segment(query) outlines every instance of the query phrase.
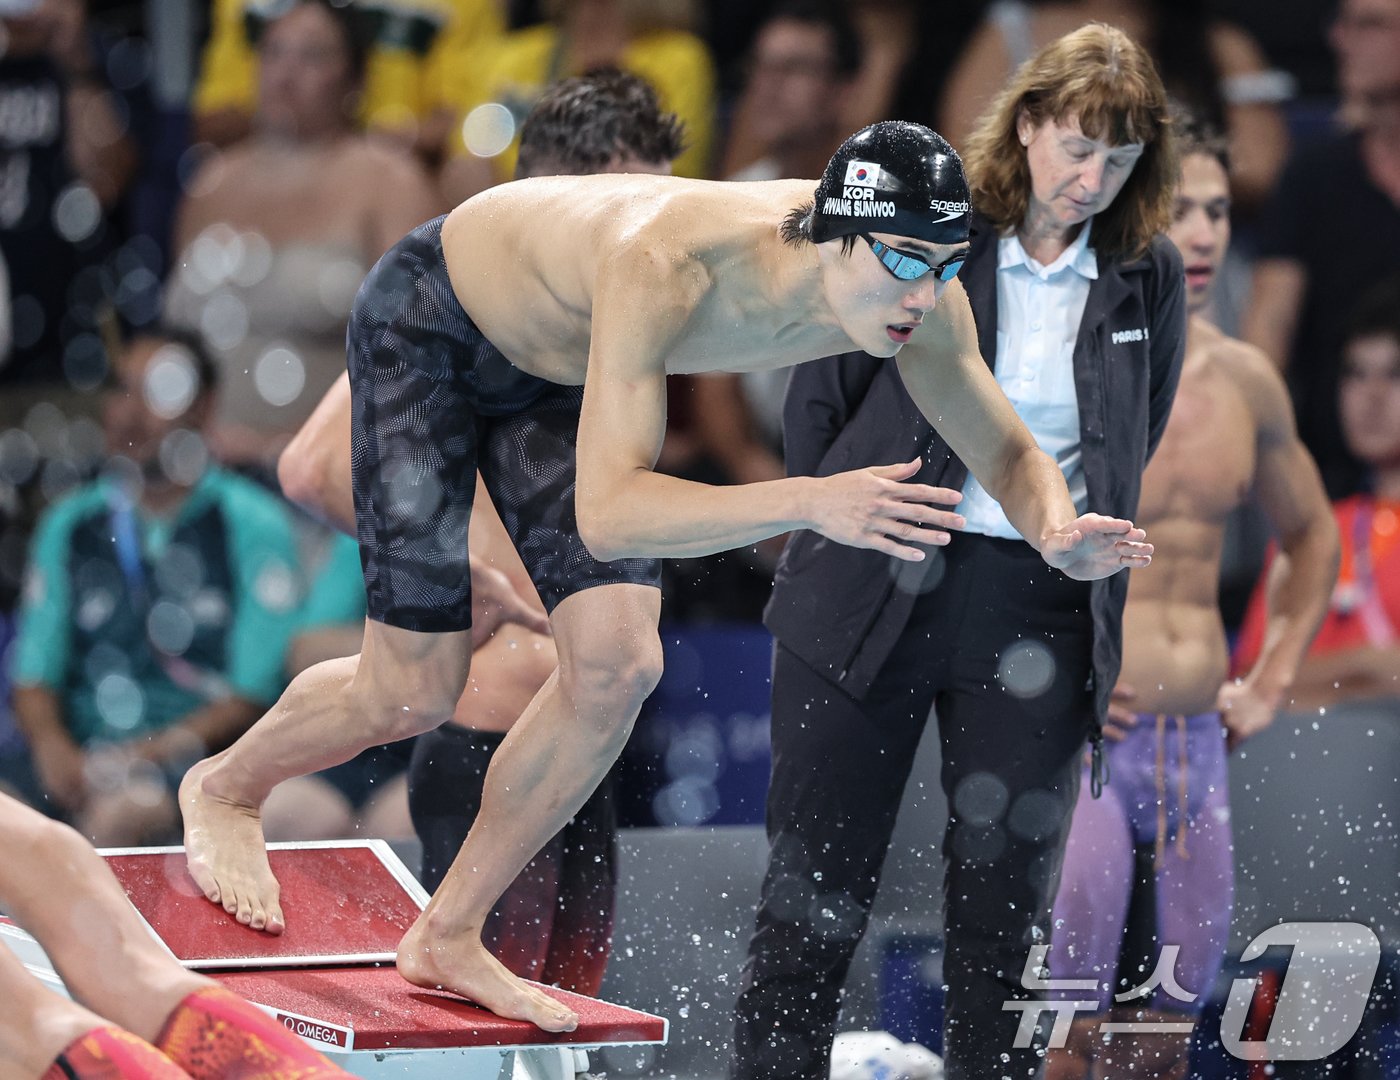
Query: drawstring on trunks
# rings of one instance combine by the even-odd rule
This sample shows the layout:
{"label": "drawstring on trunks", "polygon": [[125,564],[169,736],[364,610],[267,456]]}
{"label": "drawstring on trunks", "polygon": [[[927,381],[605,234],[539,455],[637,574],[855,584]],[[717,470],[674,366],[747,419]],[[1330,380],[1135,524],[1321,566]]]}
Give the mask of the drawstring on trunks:
{"label": "drawstring on trunks", "polygon": [[[1156,743],[1155,782],[1157,801],[1157,823],[1155,853],[1155,861],[1159,868],[1166,851],[1168,824],[1165,765],[1166,751],[1166,714],[1158,714],[1156,718]],[[1183,859],[1189,858],[1186,841],[1186,834],[1188,826],[1188,808],[1187,729],[1185,715],[1174,716],[1176,722],[1178,738],[1178,786],[1177,795],[1180,818],[1176,832],[1175,841],[1178,856]]]}

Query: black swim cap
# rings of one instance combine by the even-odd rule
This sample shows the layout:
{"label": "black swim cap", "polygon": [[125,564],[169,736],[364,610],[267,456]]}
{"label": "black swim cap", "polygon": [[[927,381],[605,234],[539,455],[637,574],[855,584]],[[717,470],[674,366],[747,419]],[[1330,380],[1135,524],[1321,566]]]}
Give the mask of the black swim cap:
{"label": "black swim cap", "polygon": [[948,142],[931,129],[912,122],[883,121],[864,128],[846,140],[831,159],[816,190],[810,237],[817,244],[841,236],[871,231],[895,234],[943,245],[960,243],[968,240],[971,210],[969,192],[960,157]]}

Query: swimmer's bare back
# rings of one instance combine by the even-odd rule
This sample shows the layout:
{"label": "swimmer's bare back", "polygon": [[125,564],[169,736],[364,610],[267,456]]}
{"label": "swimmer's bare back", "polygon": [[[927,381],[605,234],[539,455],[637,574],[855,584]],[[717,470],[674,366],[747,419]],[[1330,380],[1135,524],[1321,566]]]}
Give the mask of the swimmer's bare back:
{"label": "swimmer's bare back", "polygon": [[780,367],[853,348],[847,336],[821,319],[815,249],[785,246],[778,230],[787,212],[811,199],[813,180],[723,183],[654,176],[611,175],[528,179],[492,188],[457,207],[444,223],[442,235],[448,274],[458,299],[486,337],[523,371],[561,384],[584,383],[598,303],[637,327],[662,319],[684,322],[668,335],[668,355],[657,360],[669,374]]}

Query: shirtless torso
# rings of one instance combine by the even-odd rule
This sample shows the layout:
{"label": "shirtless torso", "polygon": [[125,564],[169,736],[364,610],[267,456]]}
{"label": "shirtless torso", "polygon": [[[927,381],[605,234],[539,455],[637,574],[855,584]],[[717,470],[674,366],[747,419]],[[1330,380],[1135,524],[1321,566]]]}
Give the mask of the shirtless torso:
{"label": "shirtless torso", "polygon": [[[1057,976],[1093,979],[1097,1008],[1074,1020],[1067,1045],[1048,1054],[1046,1080],[1074,1080],[1097,1074],[1098,1025],[1107,1013],[1124,1022],[1193,1020],[1222,966],[1233,898],[1226,749],[1271,723],[1321,617],[1335,576],[1337,541],[1318,471],[1298,439],[1286,386],[1264,352],[1227,336],[1202,315],[1229,241],[1229,189],[1222,153],[1201,135],[1189,132],[1171,237],[1184,258],[1190,319],[1182,374],[1168,426],[1144,477],[1138,515],[1156,540],[1155,566],[1130,580],[1123,630],[1123,664],[1106,723],[1111,781],[1098,800],[1082,789],[1075,811],[1054,909]],[[1243,680],[1232,681],[1217,591],[1226,520],[1250,497],[1256,500],[1279,535],[1284,553],[1275,581],[1279,613],[1264,657]],[[1186,1075],[1190,1039],[1177,1027],[1146,1024],[1125,1051],[1130,1070],[1150,1080],[1179,1080]],[[1173,947],[1172,976],[1189,997],[1154,988],[1124,1004],[1111,995],[1133,989],[1142,981],[1123,974],[1158,961],[1158,945]]]}
{"label": "shirtless torso", "polygon": [[[897,359],[909,392],[976,475],[995,475],[1034,445],[979,356],[970,307],[960,284],[933,276],[901,282],[859,240],[848,254],[836,244],[788,243],[779,226],[791,210],[811,201],[812,184],[801,180],[727,185],[657,176],[541,177],[490,190],[457,208],[442,225],[442,247],[453,292],[482,334],[519,370],[554,383],[586,386],[577,436],[579,529],[592,552],[609,561],[657,551],[669,557],[701,555],[753,543],[786,529],[810,527],[791,485],[706,488],[652,472],[665,430],[665,377],[669,374],[763,370],[854,350]],[[965,242],[940,245],[889,235],[872,219],[870,235],[940,262],[966,248]],[[906,558],[920,558],[916,550],[896,543],[883,549]]]}
{"label": "shirtless torso", "polygon": [[1286,413],[1280,410],[1281,385],[1262,353],[1227,336],[1197,315],[1189,324],[1187,353],[1178,392],[1166,433],[1143,481],[1139,518],[1158,546],[1152,572],[1133,576],[1124,618],[1124,659],[1121,680],[1136,689],[1135,707],[1144,712],[1192,715],[1212,709],[1228,671],[1228,648],[1218,604],[1217,586],[1225,526],[1229,515],[1250,497],[1257,467],[1268,470],[1287,436]]}
{"label": "shirtless torso", "polygon": [[[493,1010],[559,1032],[579,1020],[570,1008],[511,975],[480,944],[484,916],[534,852],[572,817],[611,765],[661,671],[656,559],[726,550],[805,526],[833,540],[916,561],[959,526],[958,492],[909,482],[920,462],[714,488],[653,471],[666,424],[666,373],[767,369],[857,349],[898,360],[908,392],[1050,566],[1087,581],[1148,563],[1152,548],[1130,521],[1076,512],[1058,465],[1038,449],[979,355],[968,299],[954,280],[967,244],[968,193],[955,152],[930,130],[898,123],[875,125],[844,143],[817,188],[802,181],[731,185],[642,176],[539,178],[495,188],[408,235],[370,271],[350,317],[353,477],[369,614],[362,656],[314,667],[230,750],[192,767],[182,787],[188,865],[206,895],[247,925],[279,933],[285,924],[256,809],[276,783],[344,759],[365,746],[430,730],[451,716],[467,679],[471,596],[465,533],[477,465],[549,609],[560,663],[492,760],[477,820],[440,888],[399,947],[399,971],[414,985],[452,990]],[[818,198],[820,212],[791,215]]]}
{"label": "shirtless torso", "polygon": [[[812,182],[799,181],[718,185],[670,178],[614,177],[537,178],[488,191],[456,209],[443,225],[443,245],[454,292],[483,333],[521,370],[556,383],[581,384],[594,356],[611,346],[641,344],[642,335],[666,333],[668,349],[649,359],[670,374],[779,367],[856,347],[850,336],[829,319],[816,319],[812,282],[818,272],[815,247],[800,261],[784,247],[775,223],[811,196]],[[606,296],[610,302],[596,312],[619,315],[626,324],[618,341],[600,341],[598,335],[614,327],[594,320],[595,302]],[[483,251],[511,253],[506,264],[479,257]],[[890,304],[892,321],[909,318],[894,301]]]}

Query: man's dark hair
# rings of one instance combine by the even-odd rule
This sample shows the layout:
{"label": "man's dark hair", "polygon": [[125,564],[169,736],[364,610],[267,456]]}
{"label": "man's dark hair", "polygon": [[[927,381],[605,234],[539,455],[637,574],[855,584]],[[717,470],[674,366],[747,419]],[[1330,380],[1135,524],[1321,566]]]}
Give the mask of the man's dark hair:
{"label": "man's dark hair", "polygon": [[851,78],[862,68],[863,54],[860,36],[844,7],[829,0],[785,0],[776,6],[765,22],[765,26],[780,20],[790,21],[818,27],[826,31],[832,48],[833,72],[841,81]]}
{"label": "man's dark hair", "polygon": [[1365,292],[1350,312],[1345,325],[1343,348],[1362,338],[1386,336],[1400,344],[1400,276],[1385,279]]}
{"label": "man's dark hair", "polygon": [[[812,201],[808,201],[789,211],[783,220],[780,229],[781,238],[786,244],[797,247],[813,242],[811,238],[812,215],[816,204]],[[845,234],[839,238],[842,255],[849,255],[854,249],[857,238],[857,234]]]}
{"label": "man's dark hair", "polygon": [[1178,100],[1173,100],[1171,106],[1171,121],[1177,141],[1179,158],[1184,160],[1188,155],[1201,154],[1214,158],[1228,174],[1230,167],[1228,139],[1219,127]]}
{"label": "man's dark hair", "polygon": [[541,175],[580,175],[595,172],[621,157],[652,164],[675,161],[685,147],[683,124],[676,115],[662,112],[655,90],[643,78],[607,66],[556,84],[538,101],[522,125],[520,149],[515,174],[517,178]]}

